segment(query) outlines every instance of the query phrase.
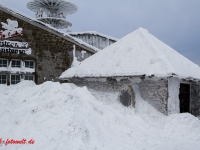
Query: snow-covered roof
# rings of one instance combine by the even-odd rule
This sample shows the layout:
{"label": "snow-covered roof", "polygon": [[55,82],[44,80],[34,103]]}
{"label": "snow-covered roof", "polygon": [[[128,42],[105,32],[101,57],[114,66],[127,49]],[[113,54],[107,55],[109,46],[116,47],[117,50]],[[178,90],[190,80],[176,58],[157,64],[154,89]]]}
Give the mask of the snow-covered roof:
{"label": "snow-covered roof", "polygon": [[94,35],[98,35],[102,37],[104,37],[111,40],[116,41],[118,41],[118,39],[104,34],[100,33],[99,33],[96,31],[87,31],[83,32],[71,32],[68,34],[73,35],[80,35],[87,34]]}
{"label": "snow-covered roof", "polygon": [[163,77],[175,75],[181,78],[185,78],[192,77],[190,78],[200,79],[200,67],[192,62],[164,43],[155,37],[151,34],[145,29],[140,28],[135,31],[131,33],[119,40],[115,43],[85,60],[77,67],[70,68],[63,73],[59,78],[64,79],[74,77],[100,77],[123,76],[132,76],[145,75],[149,76],[153,75]]}
{"label": "snow-covered roof", "polygon": [[33,24],[38,27],[48,31],[51,30],[51,32],[64,38],[65,38],[71,42],[73,42],[73,43],[78,45],[89,51],[94,53],[100,51],[99,49],[79,39],[77,39],[77,38],[70,35],[66,32],[61,31],[53,27],[48,24],[46,24],[36,19],[26,15],[16,10],[9,8],[6,6],[0,3],[0,10],[1,10],[14,16],[18,18],[31,24]]}

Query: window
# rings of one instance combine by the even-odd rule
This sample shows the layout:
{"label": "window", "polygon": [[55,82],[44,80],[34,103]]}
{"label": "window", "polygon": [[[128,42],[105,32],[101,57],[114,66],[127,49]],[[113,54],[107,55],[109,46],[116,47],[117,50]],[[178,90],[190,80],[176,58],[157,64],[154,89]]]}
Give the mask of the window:
{"label": "window", "polygon": [[28,68],[34,68],[34,61],[30,60],[26,60],[25,63],[25,67]]}
{"label": "window", "polygon": [[121,91],[120,96],[120,101],[123,105],[129,107],[127,106],[131,105],[131,96],[128,91]]}
{"label": "window", "polygon": [[7,75],[0,75],[0,84],[7,84]]}
{"label": "window", "polygon": [[118,100],[125,106],[129,107],[130,105],[134,107],[135,107],[135,93],[132,87],[133,86],[127,85],[122,85],[124,86],[120,87],[119,92],[120,92],[118,96]]}
{"label": "window", "polygon": [[21,78],[20,75],[13,75],[12,73],[11,78],[11,84],[15,84],[19,83]]}
{"label": "window", "polygon": [[0,59],[0,67],[7,67],[8,65],[8,60],[4,59]]}
{"label": "window", "polygon": [[21,66],[21,60],[12,60],[11,67],[13,67],[20,68]]}
{"label": "window", "polygon": [[25,75],[25,80],[34,81],[34,75]]}

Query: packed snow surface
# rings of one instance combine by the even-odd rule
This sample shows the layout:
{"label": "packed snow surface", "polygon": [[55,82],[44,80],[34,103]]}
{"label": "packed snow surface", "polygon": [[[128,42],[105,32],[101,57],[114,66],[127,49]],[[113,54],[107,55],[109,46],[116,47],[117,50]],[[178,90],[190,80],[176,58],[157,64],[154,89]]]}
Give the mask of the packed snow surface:
{"label": "packed snow surface", "polygon": [[200,79],[200,67],[192,62],[158,39],[151,34],[145,29],[140,28],[135,31],[129,34],[101,51],[90,57],[82,62],[80,66],[71,68],[66,71],[62,74],[60,78],[83,77],[95,77],[122,76],[147,75],[152,75],[164,77],[169,76],[175,74],[180,77],[183,78],[191,77],[196,79]]}
{"label": "packed snow surface", "polygon": [[38,149],[45,150],[50,150],[54,149],[59,150],[118,150],[199,150],[200,144],[200,120],[189,114],[177,114],[166,116],[158,112],[142,99],[136,89],[136,108],[122,106],[116,99],[118,93],[103,93],[92,90],[89,90],[85,87],[80,88],[72,84],[62,84],[50,82],[46,82],[40,85],[36,85],[32,82],[25,81],[16,85],[10,86],[0,85],[1,94],[0,107],[0,139],[5,140],[10,139],[19,140],[24,139],[28,140],[33,139],[35,144],[15,144],[1,145],[0,149],[5,150],[19,149],[22,150],[34,150]]}

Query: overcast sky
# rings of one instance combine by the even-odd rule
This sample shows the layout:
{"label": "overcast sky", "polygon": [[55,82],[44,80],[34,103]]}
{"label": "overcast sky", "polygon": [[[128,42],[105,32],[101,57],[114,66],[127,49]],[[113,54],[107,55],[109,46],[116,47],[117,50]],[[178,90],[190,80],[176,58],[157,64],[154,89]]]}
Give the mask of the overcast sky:
{"label": "overcast sky", "polygon": [[[142,27],[146,29],[152,34],[162,41],[170,46],[200,66],[200,0],[83,0],[69,0],[73,3],[79,7],[77,13],[67,16],[68,21],[69,21],[74,25],[70,30],[74,32],[83,31],[96,31],[117,38],[121,38],[124,36],[140,27]],[[26,8],[26,4],[28,0],[0,0],[0,3],[22,12],[34,18],[34,13]]]}

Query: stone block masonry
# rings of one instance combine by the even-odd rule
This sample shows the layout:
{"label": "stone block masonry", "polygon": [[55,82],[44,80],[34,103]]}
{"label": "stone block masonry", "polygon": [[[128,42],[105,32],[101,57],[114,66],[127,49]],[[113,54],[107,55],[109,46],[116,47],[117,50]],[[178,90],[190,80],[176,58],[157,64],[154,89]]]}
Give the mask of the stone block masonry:
{"label": "stone block masonry", "polygon": [[[23,35],[24,36],[13,37],[8,39],[6,39],[10,41],[27,42],[29,46],[27,47],[32,49],[32,51],[31,55],[22,54],[0,53],[0,58],[6,58],[9,62],[11,59],[30,60],[34,60],[35,62],[35,73],[33,73],[35,76],[35,81],[37,84],[41,84],[45,81],[58,81],[58,77],[60,76],[62,72],[68,69],[71,65],[73,58],[72,53],[73,49],[73,45],[76,45],[76,49],[77,53],[81,53],[82,49],[83,50],[87,52],[84,59],[88,57],[93,54],[93,53],[86,50],[78,45],[75,44],[67,40],[66,39],[56,35],[50,30],[52,29],[45,30],[11,15],[2,11],[0,11],[0,22],[6,22],[7,19],[15,20],[18,21],[19,27],[23,29],[22,33]],[[0,25],[0,30],[4,30],[1,27]],[[80,56],[80,60],[84,60],[81,58]]]}
{"label": "stone block masonry", "polygon": [[167,80],[160,80],[156,81],[147,80],[140,82],[139,87],[140,93],[142,98],[148,102],[150,104],[156,109],[166,115],[169,113],[167,113],[168,95],[168,84]]}
{"label": "stone block masonry", "polygon": [[193,114],[195,116],[200,118],[200,84],[191,84],[191,95],[190,108],[191,114]]}
{"label": "stone block masonry", "polygon": [[[88,80],[74,78],[69,81],[79,86],[87,86],[88,89],[92,89],[98,91],[107,93],[110,92],[110,93],[115,92],[119,93],[121,87],[125,85],[129,85],[133,87],[136,85],[140,88],[139,89],[141,97],[154,107],[157,110],[162,113],[166,115],[168,115],[168,81],[164,79],[150,79],[142,80],[138,82],[138,77],[134,77],[129,80],[120,80],[118,83],[116,79],[111,80],[111,77],[109,81],[107,77],[107,79],[103,79],[106,81],[101,81],[101,82],[94,78],[93,79],[92,81]],[[132,79],[136,79],[135,81]]]}

